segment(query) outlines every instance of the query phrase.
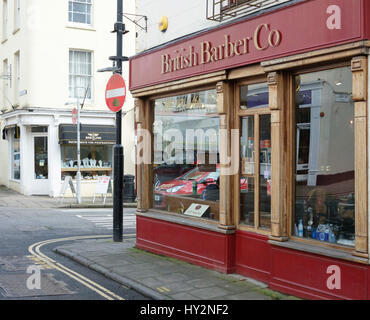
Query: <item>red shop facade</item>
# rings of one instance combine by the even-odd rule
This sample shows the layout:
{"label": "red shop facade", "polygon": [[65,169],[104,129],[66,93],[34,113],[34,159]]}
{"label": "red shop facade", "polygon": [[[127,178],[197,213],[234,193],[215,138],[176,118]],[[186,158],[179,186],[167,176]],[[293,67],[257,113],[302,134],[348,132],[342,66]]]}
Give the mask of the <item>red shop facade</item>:
{"label": "red shop facade", "polygon": [[139,54],[130,60],[130,91],[136,99],[135,114],[137,133],[137,247],[176,258],[225,273],[237,273],[266,282],[270,288],[308,299],[370,299],[368,188],[368,62],[370,43],[370,3],[365,0],[308,0],[285,6],[277,10],[236,21],[177,40]]}

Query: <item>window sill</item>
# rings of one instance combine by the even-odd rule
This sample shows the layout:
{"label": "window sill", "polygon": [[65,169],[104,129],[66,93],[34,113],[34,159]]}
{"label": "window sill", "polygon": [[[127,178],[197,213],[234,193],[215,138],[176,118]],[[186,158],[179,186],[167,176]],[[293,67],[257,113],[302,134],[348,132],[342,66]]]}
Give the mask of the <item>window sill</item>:
{"label": "window sill", "polygon": [[169,222],[187,226],[206,230],[220,233],[225,234],[235,234],[235,229],[222,229],[217,226],[219,225],[212,222],[208,222],[204,221],[194,220],[190,217],[186,217],[183,215],[167,213],[163,213],[158,211],[150,210],[144,212],[137,211],[136,214],[139,216],[151,218]]}
{"label": "window sill", "polygon": [[66,28],[75,29],[91,31],[94,31],[95,33],[96,29],[91,25],[80,24],[74,23],[68,23],[66,26]]}
{"label": "window sill", "polygon": [[368,259],[355,256],[350,252],[342,250],[332,248],[328,248],[320,246],[311,245],[311,244],[302,243],[291,240],[283,242],[278,241],[274,240],[269,240],[268,243],[275,246],[282,247],[289,249],[296,250],[328,257],[333,258],[344,260],[352,262],[364,264],[368,265],[370,263]]}

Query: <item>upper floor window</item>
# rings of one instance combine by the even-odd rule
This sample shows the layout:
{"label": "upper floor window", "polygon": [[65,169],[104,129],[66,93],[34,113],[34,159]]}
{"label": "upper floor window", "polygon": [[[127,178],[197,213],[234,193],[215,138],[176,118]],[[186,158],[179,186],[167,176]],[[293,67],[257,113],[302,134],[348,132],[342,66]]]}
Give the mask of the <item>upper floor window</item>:
{"label": "upper floor window", "polygon": [[8,31],[8,4],[7,0],[3,0],[3,8],[2,17],[3,21],[2,26],[2,38],[3,40],[7,39]]}
{"label": "upper floor window", "polygon": [[92,4],[92,0],[70,0],[69,3],[69,22],[88,24],[91,24],[91,16]]}
{"label": "upper floor window", "polygon": [[14,30],[16,30],[20,28],[20,0],[14,0]]}
{"label": "upper floor window", "polygon": [[91,99],[92,77],[92,52],[87,51],[83,51],[69,50],[69,98],[81,98],[85,97],[85,93],[87,89],[86,99]]}

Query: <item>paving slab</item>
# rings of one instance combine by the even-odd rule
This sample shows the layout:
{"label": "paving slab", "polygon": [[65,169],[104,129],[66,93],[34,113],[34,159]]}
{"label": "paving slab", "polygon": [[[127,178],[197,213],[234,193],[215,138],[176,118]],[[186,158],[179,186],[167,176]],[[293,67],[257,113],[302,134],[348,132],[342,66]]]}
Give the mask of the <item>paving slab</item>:
{"label": "paving slab", "polygon": [[[58,246],[54,251],[85,265],[94,270],[101,273],[107,277],[136,290],[149,298],[157,300],[260,300],[283,299],[289,300],[293,298],[272,290],[266,291],[266,284],[250,281],[242,276],[228,275],[224,274],[175,259],[155,254],[135,248],[135,239],[125,239],[122,243],[109,242],[105,239],[77,241],[72,244]],[[107,251],[112,253],[106,255]]]}

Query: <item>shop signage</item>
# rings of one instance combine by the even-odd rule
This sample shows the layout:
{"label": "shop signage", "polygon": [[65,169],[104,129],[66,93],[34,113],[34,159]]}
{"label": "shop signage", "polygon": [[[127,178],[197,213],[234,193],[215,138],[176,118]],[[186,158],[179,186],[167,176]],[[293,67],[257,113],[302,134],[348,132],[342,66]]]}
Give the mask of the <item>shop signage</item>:
{"label": "shop signage", "polygon": [[190,205],[190,207],[183,213],[186,215],[197,217],[201,217],[210,212],[210,207],[207,205],[203,205],[194,203]]}
{"label": "shop signage", "polygon": [[98,181],[97,181],[95,193],[93,199],[93,203],[95,203],[95,198],[97,194],[104,196],[104,205],[105,203],[108,192],[112,194],[112,187],[111,180],[109,176],[100,176],[102,177],[98,177]]}
{"label": "shop signage", "polygon": [[[82,125],[80,133],[80,138],[81,144],[101,144],[99,145],[111,144],[109,145],[115,144],[115,127],[113,126],[84,125]],[[63,124],[59,126],[59,144],[77,144],[77,130],[76,126]]]}
{"label": "shop signage", "polygon": [[125,82],[121,75],[117,74],[113,74],[107,83],[105,95],[106,97],[106,103],[108,107],[111,111],[116,112],[120,111],[125,101],[126,95],[126,87]]}
{"label": "shop signage", "polygon": [[170,54],[163,54],[161,58],[161,72],[162,74],[213,62],[231,58],[235,56],[246,55],[250,53],[252,44],[256,51],[262,51],[277,47],[280,45],[283,36],[279,30],[271,30],[268,24],[264,23],[257,26],[254,32],[253,36],[246,36],[241,39],[232,41],[230,35],[224,35],[224,42],[218,45],[214,45],[209,41],[202,41],[198,47],[189,46],[189,48],[183,48],[179,51],[176,51],[175,56],[171,56]]}
{"label": "shop signage", "polygon": [[77,194],[76,193],[75,188],[72,181],[72,177],[70,176],[66,176],[64,179],[61,189],[60,193],[60,197],[64,197],[66,192],[67,192],[68,187],[69,187],[73,195]]}
{"label": "shop signage", "polygon": [[72,113],[72,121],[73,125],[76,125],[77,121],[77,109],[75,108],[73,108]]}
{"label": "shop signage", "polygon": [[[242,20],[231,22],[220,27],[210,29],[143,53],[130,59],[130,90],[133,90],[208,73],[235,68],[264,61],[348,43],[370,38],[370,29],[365,23],[366,14],[370,9],[369,5],[362,11],[364,0],[335,0],[335,6],[341,9],[334,12],[330,10],[331,1],[321,0],[311,0],[298,2],[279,9]],[[334,20],[340,18],[340,29],[332,27]]]}

